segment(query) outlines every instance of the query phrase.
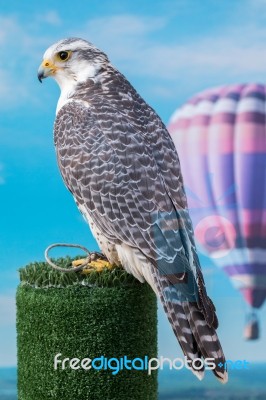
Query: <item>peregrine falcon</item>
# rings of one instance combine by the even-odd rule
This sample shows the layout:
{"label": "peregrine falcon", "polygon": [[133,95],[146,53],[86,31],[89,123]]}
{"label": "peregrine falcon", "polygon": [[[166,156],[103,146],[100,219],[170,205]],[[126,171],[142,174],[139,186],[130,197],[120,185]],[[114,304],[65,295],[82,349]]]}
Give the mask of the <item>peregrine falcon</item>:
{"label": "peregrine falcon", "polygon": [[59,41],[47,49],[38,71],[39,81],[51,75],[60,86],[61,94],[58,103],[54,128],[54,139],[59,167],[65,184],[72,194],[79,209],[84,216],[101,250],[112,264],[120,264],[141,282],[147,281],[160,299],[175,334],[194,374],[201,380],[204,374],[204,359],[213,358],[215,365],[214,373],[221,382],[227,382],[226,362],[216,331],[218,324],[215,308],[207,293],[194,241],[192,224],[189,216],[178,156],[175,147],[165,126],[157,114],[142,98],[126,79],[110,62],[106,54],[84,39],[70,38]]}

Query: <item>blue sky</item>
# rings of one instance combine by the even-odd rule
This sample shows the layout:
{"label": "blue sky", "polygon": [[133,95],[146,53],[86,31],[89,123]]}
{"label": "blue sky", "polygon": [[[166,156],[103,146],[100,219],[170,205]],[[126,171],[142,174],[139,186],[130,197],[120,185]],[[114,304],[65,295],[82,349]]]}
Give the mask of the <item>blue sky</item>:
{"label": "blue sky", "polygon": [[[74,1],[67,0],[63,2],[47,0],[43,2],[0,1],[0,203],[0,365],[14,365],[16,361],[15,334],[15,314],[14,297],[18,279],[17,269],[31,261],[43,259],[43,250],[53,242],[77,242],[91,248],[97,247],[94,240],[65,187],[58,172],[53,145],[52,130],[59,90],[53,80],[46,80],[41,86],[35,76],[45,49],[58,39],[71,36],[78,36],[89,40],[106,52],[111,60],[127,77],[145,99],[151,104],[166,123],[175,109],[196,92],[209,87],[238,82],[266,82],[266,0],[224,0],[219,2],[211,0],[154,0]],[[242,340],[245,306],[241,296],[232,288],[228,279],[207,258],[202,256],[202,262],[209,291],[217,307],[221,326],[219,332],[227,355],[233,359],[264,360],[266,355],[260,349],[265,346],[266,330],[265,306],[260,313],[261,317],[262,339],[254,343],[246,343]],[[181,354],[167,321],[160,310],[160,353],[166,356]]]}

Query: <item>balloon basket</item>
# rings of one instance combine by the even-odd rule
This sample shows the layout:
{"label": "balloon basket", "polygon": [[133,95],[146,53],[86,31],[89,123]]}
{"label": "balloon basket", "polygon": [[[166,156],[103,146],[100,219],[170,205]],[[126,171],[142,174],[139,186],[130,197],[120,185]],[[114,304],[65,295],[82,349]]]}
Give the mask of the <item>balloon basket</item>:
{"label": "balloon basket", "polygon": [[244,330],[244,339],[247,340],[257,340],[259,337],[259,323],[257,315],[256,316],[255,312],[251,312],[247,317],[247,321]]}

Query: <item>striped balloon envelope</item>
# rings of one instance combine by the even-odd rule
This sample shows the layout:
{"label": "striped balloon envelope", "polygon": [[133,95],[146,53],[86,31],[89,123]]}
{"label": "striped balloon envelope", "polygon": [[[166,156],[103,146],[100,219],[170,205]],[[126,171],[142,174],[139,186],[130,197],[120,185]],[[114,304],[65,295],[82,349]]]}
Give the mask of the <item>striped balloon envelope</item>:
{"label": "striped balloon envelope", "polygon": [[[261,307],[266,297],[266,131],[266,85],[258,84],[226,85],[225,86],[208,90],[198,94],[177,110],[170,119],[168,128],[179,154],[188,202],[197,241],[230,278],[236,288],[241,291],[246,301],[253,309]],[[258,326],[253,312],[245,332],[245,338],[250,339],[258,338]]]}

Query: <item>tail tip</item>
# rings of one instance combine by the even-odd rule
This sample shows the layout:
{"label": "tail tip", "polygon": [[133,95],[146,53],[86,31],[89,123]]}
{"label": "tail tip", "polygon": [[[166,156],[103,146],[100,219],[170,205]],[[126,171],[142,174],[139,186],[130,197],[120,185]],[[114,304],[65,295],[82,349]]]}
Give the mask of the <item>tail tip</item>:
{"label": "tail tip", "polygon": [[203,380],[204,376],[204,370],[199,370],[191,369],[194,375],[201,381]]}
{"label": "tail tip", "polygon": [[226,384],[228,381],[228,374],[226,370],[222,371],[223,372],[215,370],[215,374],[217,378],[222,384]]}

